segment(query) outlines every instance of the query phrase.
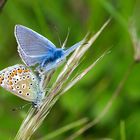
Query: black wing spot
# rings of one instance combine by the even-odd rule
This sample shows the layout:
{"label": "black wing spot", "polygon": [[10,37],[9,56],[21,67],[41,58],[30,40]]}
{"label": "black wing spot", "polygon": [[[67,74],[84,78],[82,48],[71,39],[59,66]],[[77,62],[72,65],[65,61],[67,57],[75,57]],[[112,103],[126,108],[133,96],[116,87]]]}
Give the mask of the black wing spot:
{"label": "black wing spot", "polygon": [[25,80],[25,76],[23,76],[22,79]]}
{"label": "black wing spot", "polygon": [[21,86],[16,86],[17,89],[21,88],[19,87]]}
{"label": "black wing spot", "polygon": [[27,79],[31,78],[29,77],[31,76],[27,75]]}
{"label": "black wing spot", "polygon": [[22,94],[22,91],[20,90],[17,92],[20,94]]}

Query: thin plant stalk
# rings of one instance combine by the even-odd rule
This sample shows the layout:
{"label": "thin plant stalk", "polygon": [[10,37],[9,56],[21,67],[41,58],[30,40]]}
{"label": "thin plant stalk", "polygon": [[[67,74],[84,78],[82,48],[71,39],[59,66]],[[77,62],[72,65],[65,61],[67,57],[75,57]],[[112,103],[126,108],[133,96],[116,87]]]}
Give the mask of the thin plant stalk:
{"label": "thin plant stalk", "polygon": [[73,140],[78,137],[78,136],[82,134],[90,128],[92,127],[101,121],[107,113],[111,107],[113,103],[118,96],[121,92],[128,78],[132,71],[132,70],[134,67],[136,63],[137,62],[132,62],[132,64],[130,64],[130,65],[127,69],[122,79],[115,90],[111,98],[107,104],[104,108],[102,112],[92,121],[88,123],[73,134],[67,138],[65,139],[68,140]]}
{"label": "thin plant stalk", "polygon": [[[87,68],[80,74],[76,77],[73,79],[75,80],[73,80],[68,84],[66,88],[63,88],[65,89],[61,91],[61,95],[60,93],[59,96],[63,95],[65,93],[81,79],[96,65],[98,61],[102,59],[105,55],[109,53],[109,51],[104,52],[93,64],[92,64]],[[69,125],[65,127],[61,128],[57,130],[55,130],[57,131],[53,133],[53,131],[50,135],[49,137],[49,134],[43,138],[51,139],[53,136],[53,138],[59,134],[61,134],[61,133],[69,130],[69,129],[78,126],[76,125],[80,123],[78,123],[79,122],[81,122],[79,121],[77,122],[77,123],[74,123],[70,124],[70,127]],[[55,103],[56,102],[58,98],[57,97],[55,101],[54,99],[54,105]],[[43,139],[42,137],[41,139]],[[56,135],[53,135],[54,134]]]}
{"label": "thin plant stalk", "polygon": [[[41,84],[44,87],[42,87],[47,93],[47,94],[43,100],[41,106],[38,108],[30,108],[29,112],[27,116],[21,125],[19,130],[15,138],[15,140],[29,140],[30,138],[34,133],[40,126],[46,117],[49,113],[51,109],[56,102],[59,98],[61,94],[62,88],[66,88],[67,86],[67,84],[63,87],[65,83],[66,83],[73,72],[79,64],[82,57],[91,46],[98,37],[102,32],[105,27],[106,27],[110,20],[108,20],[95,35],[91,36],[89,33],[82,41],[83,42],[75,52],[74,50],[74,52],[68,60],[66,64],[58,76],[56,80],[48,92],[47,91],[47,86],[49,82],[52,79],[48,75],[47,78],[43,77],[44,79]],[[47,79],[49,80],[46,80]]]}
{"label": "thin plant stalk", "polygon": [[120,140],[126,140],[125,125],[125,121],[121,121],[120,124],[120,136],[121,136]]}
{"label": "thin plant stalk", "polygon": [[88,122],[88,118],[85,118],[81,119],[77,121],[71,123],[61,128],[57,129],[58,130],[51,132],[53,133],[50,133],[47,135],[39,139],[40,140],[49,140],[54,138],[57,137],[57,136],[62,134],[63,133],[75,128],[80,126],[83,125]]}

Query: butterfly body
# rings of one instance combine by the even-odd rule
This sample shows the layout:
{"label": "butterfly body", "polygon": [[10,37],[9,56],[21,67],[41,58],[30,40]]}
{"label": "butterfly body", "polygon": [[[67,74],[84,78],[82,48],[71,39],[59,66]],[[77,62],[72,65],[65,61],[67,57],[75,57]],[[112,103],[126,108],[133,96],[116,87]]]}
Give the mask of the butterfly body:
{"label": "butterfly body", "polygon": [[42,66],[43,68],[47,66],[47,64],[54,62],[55,62],[60,59],[64,57],[64,50],[60,49],[56,49],[52,54],[51,52],[51,55],[46,56],[42,62],[41,64],[41,68]]}
{"label": "butterfly body", "polygon": [[46,71],[46,72],[52,69],[54,69],[58,67],[61,63],[60,62],[65,61],[67,56],[73,51],[77,48],[83,43],[81,42],[80,42],[76,44],[69,48],[70,49],[65,50],[62,48],[56,48],[56,47],[51,41],[34,31],[24,26],[20,25],[16,25],[15,28],[15,35],[18,45],[18,50],[19,54],[23,61],[27,66],[33,66],[37,64],[39,65],[37,69],[42,69]]}
{"label": "butterfly body", "polygon": [[39,86],[39,81],[35,74],[32,73],[32,71],[23,65],[15,65],[10,67],[9,67],[1,71],[0,72],[0,86],[1,86],[9,91],[15,95],[27,101],[32,102],[38,106],[39,106],[44,95]]}

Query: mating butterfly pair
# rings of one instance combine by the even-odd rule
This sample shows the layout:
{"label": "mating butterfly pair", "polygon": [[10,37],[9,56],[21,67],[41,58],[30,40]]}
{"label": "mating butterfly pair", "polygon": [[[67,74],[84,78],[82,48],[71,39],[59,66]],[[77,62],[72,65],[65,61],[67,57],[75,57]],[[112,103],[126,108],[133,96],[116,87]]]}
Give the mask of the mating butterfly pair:
{"label": "mating butterfly pair", "polygon": [[40,86],[40,81],[38,77],[28,68],[26,66],[30,66],[34,66],[34,65],[38,64],[38,67],[36,69],[38,72],[42,71],[46,73],[51,70],[57,68],[61,63],[65,61],[67,56],[82,44],[82,41],[77,43],[71,47],[69,49],[65,50],[62,48],[56,48],[54,44],[46,38],[34,31],[28,28],[21,25],[16,25],[15,28],[15,35],[18,45],[18,51],[21,58],[25,64],[25,67],[24,65],[15,65],[7,68],[1,71],[0,72],[0,86],[1,86],[11,92],[15,95],[23,99],[34,103],[34,105],[38,107],[41,103],[42,100],[44,96],[44,94]]}

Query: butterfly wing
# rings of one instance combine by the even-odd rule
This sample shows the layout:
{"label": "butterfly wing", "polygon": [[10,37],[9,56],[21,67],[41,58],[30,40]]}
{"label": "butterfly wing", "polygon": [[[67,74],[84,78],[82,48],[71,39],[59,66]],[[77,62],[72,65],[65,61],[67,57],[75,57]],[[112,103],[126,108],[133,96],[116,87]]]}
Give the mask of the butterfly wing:
{"label": "butterfly wing", "polygon": [[18,50],[21,57],[25,63],[26,64],[29,66],[31,66],[37,63],[41,63],[43,58],[49,54],[53,53],[54,52],[56,48],[54,44],[46,38],[34,31],[24,26],[20,25],[16,25],[15,28],[15,35],[18,45]]}
{"label": "butterfly wing", "polygon": [[24,51],[23,51],[21,47],[18,47],[18,51],[20,56],[21,57],[23,62],[28,66],[32,66],[38,63],[41,63],[46,57],[46,55],[42,56],[38,57],[40,56],[36,57],[38,56],[34,57],[32,57],[28,55],[26,55]]}
{"label": "butterfly wing", "polygon": [[66,57],[75,50],[82,45],[83,45],[83,43],[85,42],[81,41],[77,43],[72,46],[66,50],[64,52],[64,56]]}
{"label": "butterfly wing", "polygon": [[65,56],[63,57],[62,57],[53,62],[50,62],[44,69],[43,73],[41,74],[43,74],[53,69],[55,69],[65,62],[66,60]]}
{"label": "butterfly wing", "polygon": [[0,85],[4,88],[11,92],[15,95],[25,100],[33,102],[36,100],[38,94],[40,89],[37,87],[39,87],[39,83],[37,77],[32,73],[30,69],[28,69],[23,65],[15,65],[10,67],[9,67],[1,71],[0,72]]}

